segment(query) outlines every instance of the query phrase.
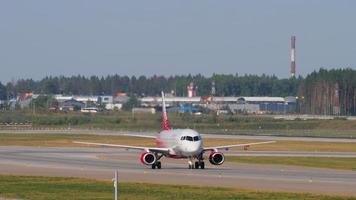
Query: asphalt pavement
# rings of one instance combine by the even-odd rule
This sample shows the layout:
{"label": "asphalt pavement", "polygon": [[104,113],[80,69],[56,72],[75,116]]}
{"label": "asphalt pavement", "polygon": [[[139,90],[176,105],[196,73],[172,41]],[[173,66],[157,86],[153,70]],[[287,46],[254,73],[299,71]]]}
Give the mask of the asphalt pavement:
{"label": "asphalt pavement", "polygon": [[356,172],[354,171],[325,169],[275,165],[239,164],[226,162],[221,166],[216,166],[206,163],[206,169],[188,169],[187,160],[178,160],[162,158],[162,170],[153,170],[149,167],[140,163],[140,152],[111,148],[95,148],[87,147],[83,148],[67,147],[33,147],[11,146],[0,146],[0,173],[5,174],[82,177],[111,180],[115,170],[119,170],[119,177],[120,181],[168,184],[177,184],[207,186],[216,186],[274,191],[307,192],[325,194],[356,195]]}

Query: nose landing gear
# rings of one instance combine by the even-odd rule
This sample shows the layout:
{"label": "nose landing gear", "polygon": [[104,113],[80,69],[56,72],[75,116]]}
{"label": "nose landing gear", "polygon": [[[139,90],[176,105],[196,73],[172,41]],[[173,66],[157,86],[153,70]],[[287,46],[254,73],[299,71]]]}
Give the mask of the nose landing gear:
{"label": "nose landing gear", "polygon": [[198,168],[203,169],[205,169],[205,164],[202,158],[200,156],[198,160],[198,161],[195,162],[193,166],[193,159],[191,158],[189,158],[188,165],[189,169],[200,169]]}
{"label": "nose landing gear", "polygon": [[194,167],[193,163],[192,158],[189,158],[188,164],[188,168],[191,169],[195,168]]}

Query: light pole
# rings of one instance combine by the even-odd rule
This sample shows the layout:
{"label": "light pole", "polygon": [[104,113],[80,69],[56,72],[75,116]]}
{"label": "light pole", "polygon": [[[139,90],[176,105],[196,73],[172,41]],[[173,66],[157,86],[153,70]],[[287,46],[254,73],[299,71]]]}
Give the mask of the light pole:
{"label": "light pole", "polygon": [[114,187],[115,189],[114,188],[115,192],[115,200],[118,200],[118,172],[116,169],[114,177]]}

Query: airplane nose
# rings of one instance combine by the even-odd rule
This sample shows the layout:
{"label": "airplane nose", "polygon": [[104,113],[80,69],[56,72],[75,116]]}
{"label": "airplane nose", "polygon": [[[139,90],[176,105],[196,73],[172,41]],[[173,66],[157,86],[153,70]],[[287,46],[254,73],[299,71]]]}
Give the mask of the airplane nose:
{"label": "airplane nose", "polygon": [[186,148],[186,152],[192,154],[194,154],[198,152],[200,148],[200,144],[196,143],[198,144],[190,145],[190,146]]}

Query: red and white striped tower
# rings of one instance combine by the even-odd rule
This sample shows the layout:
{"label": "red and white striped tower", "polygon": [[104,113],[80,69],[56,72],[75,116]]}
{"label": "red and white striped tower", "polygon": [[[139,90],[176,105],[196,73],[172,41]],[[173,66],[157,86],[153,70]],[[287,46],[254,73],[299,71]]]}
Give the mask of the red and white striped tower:
{"label": "red and white striped tower", "polygon": [[295,77],[296,71],[296,61],[295,63],[296,56],[296,52],[295,48],[296,36],[292,36],[291,39],[291,70],[290,68],[291,77]]}

